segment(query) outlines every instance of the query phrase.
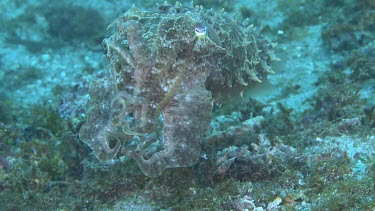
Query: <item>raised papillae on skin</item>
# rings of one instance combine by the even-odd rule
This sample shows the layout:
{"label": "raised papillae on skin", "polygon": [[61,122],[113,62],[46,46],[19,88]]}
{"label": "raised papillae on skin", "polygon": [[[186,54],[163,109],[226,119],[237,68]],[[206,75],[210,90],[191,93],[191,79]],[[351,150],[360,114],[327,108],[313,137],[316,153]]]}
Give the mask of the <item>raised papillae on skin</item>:
{"label": "raised papillae on skin", "polygon": [[[163,149],[154,152],[145,159],[143,149],[132,150],[131,154],[144,174],[151,177],[159,176],[165,168],[186,167],[191,166],[197,162],[200,154],[200,139],[208,128],[211,120],[212,98],[217,93],[237,87],[248,87],[265,79],[267,73],[271,73],[271,62],[278,59],[273,53],[274,45],[252,31],[250,26],[238,25],[223,14],[200,8],[186,8],[179,4],[173,6],[165,4],[154,9],[143,10],[133,7],[110,25],[114,30],[114,34],[102,41],[110,67],[109,73],[92,81],[89,92],[90,100],[87,116],[87,121],[80,130],[80,137],[94,152],[99,161],[113,160],[121,147],[121,143],[139,137],[147,138],[147,134],[160,130],[160,139],[163,144]],[[112,149],[108,143],[110,138],[116,140],[117,144]]]}

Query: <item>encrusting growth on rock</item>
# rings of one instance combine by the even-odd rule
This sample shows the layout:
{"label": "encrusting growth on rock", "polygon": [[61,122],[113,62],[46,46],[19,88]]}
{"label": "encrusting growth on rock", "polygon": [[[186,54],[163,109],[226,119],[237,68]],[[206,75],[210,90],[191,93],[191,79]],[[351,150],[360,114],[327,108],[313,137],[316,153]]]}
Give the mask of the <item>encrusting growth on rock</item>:
{"label": "encrusting growth on rock", "polygon": [[[177,2],[176,5],[165,4],[149,10],[140,10],[134,6],[111,24],[115,31],[113,35],[103,41],[104,47],[107,51],[107,58],[110,64],[110,73],[95,81],[91,84],[89,93],[91,98],[87,113],[88,119],[81,129],[79,134],[82,141],[88,144],[100,161],[110,160],[115,157],[120,148],[120,141],[126,141],[135,136],[144,136],[162,127],[162,140],[164,148],[145,160],[142,150],[136,150],[131,153],[144,174],[151,177],[159,176],[165,168],[187,167],[196,163],[200,154],[200,139],[209,127],[212,107],[212,95],[218,92],[235,87],[244,87],[254,83],[258,83],[265,79],[267,73],[272,73],[270,65],[277,58],[273,53],[273,45],[262,37],[254,34],[249,30],[245,30],[250,26],[241,26],[234,24],[230,19],[223,15],[218,15],[210,10],[204,10],[200,7],[194,8],[187,8]],[[110,137],[117,139],[117,145],[111,150],[108,143]]]}

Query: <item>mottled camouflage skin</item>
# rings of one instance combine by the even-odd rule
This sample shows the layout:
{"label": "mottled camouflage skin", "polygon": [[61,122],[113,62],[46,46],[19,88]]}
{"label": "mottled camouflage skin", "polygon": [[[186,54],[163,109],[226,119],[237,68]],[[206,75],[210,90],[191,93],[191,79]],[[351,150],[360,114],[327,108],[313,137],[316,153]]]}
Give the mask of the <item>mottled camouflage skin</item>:
{"label": "mottled camouflage skin", "polygon": [[[109,74],[93,82],[90,87],[90,105],[87,113],[88,119],[80,131],[80,138],[92,148],[97,158],[102,161],[114,158],[120,149],[120,141],[135,135],[140,136],[153,132],[157,129],[158,119],[162,119],[162,138],[164,149],[154,153],[150,158],[145,159],[140,149],[131,153],[145,175],[153,177],[160,175],[165,168],[186,167],[196,164],[200,153],[200,139],[208,128],[211,119],[210,115],[212,108],[212,95],[217,90],[221,91],[225,88],[247,86],[252,83],[258,83],[265,77],[267,72],[271,72],[270,63],[276,58],[272,52],[272,45],[265,40],[253,35],[251,31],[238,26],[226,17],[199,9],[186,9],[182,12],[177,10],[149,11],[143,11],[133,7],[114,22],[115,33],[103,41],[111,71]],[[194,32],[195,26],[207,26],[208,35],[204,38],[197,38]],[[117,138],[117,145],[112,150],[108,144],[108,140],[111,135]]]}

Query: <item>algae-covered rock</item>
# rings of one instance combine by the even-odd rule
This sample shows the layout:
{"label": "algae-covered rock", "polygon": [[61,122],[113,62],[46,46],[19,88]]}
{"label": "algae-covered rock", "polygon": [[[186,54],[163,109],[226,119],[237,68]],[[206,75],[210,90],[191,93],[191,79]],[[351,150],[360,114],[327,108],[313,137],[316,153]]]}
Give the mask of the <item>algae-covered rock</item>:
{"label": "algae-covered rock", "polygon": [[[133,7],[110,25],[116,30],[113,35],[103,40],[103,45],[107,52],[107,58],[110,64],[110,73],[92,82],[89,93],[91,100],[87,114],[88,118],[80,131],[80,138],[92,148],[97,158],[101,161],[110,160],[117,154],[120,148],[120,141],[125,141],[135,136],[146,138],[149,134],[162,127],[162,140],[164,148],[145,160],[143,150],[135,150],[131,153],[145,175],[153,177],[160,175],[165,168],[187,167],[196,163],[199,157],[200,149],[199,141],[209,126],[212,107],[212,95],[223,90],[243,88],[253,83],[258,83],[265,78],[267,73],[272,71],[270,67],[272,60],[277,59],[271,51],[274,45],[250,31],[253,26],[240,26],[222,14],[204,10],[198,7],[194,8],[184,7],[178,3],[174,6],[164,5],[148,10],[141,10]],[[108,142],[111,136],[118,140],[115,147],[111,149]]]}

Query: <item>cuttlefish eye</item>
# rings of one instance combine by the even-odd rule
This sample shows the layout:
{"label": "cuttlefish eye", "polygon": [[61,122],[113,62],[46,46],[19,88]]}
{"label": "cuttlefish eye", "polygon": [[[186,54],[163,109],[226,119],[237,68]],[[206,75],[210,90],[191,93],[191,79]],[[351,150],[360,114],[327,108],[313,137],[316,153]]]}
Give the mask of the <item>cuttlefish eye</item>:
{"label": "cuttlefish eye", "polygon": [[206,36],[207,30],[206,26],[199,26],[195,27],[195,35],[199,38],[204,38]]}

